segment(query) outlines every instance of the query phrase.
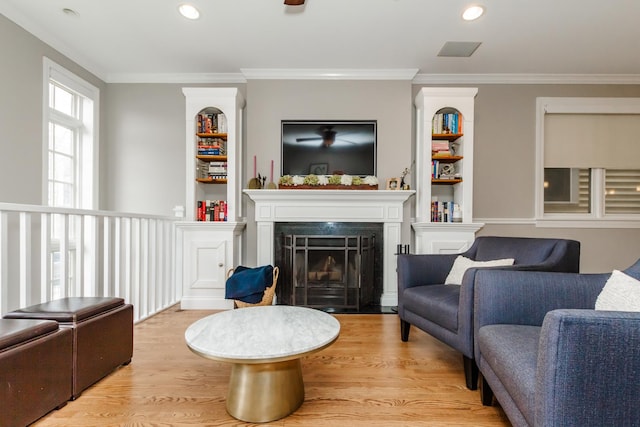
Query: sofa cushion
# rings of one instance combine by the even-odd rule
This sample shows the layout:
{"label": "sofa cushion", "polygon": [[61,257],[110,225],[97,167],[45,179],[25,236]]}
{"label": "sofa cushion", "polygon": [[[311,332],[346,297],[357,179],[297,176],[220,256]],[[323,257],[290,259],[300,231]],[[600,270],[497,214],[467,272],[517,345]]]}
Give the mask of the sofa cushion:
{"label": "sofa cushion", "polygon": [[429,313],[428,320],[433,322],[451,331],[456,332],[458,327],[458,314],[460,290],[460,286],[452,285],[426,285],[424,286],[418,286],[406,289],[403,293],[404,309],[416,313],[423,317],[427,317],[425,313]]}
{"label": "sofa cushion", "polygon": [[491,239],[481,240],[478,245],[474,260],[483,261],[511,257],[515,259],[515,264],[536,264],[545,261],[549,256],[558,242],[554,239],[520,238],[504,238],[496,237]]}
{"label": "sofa cushion", "polygon": [[452,284],[455,285],[461,285],[464,274],[468,268],[475,267],[509,266],[514,264],[514,259],[510,258],[498,259],[486,261],[475,261],[463,256],[458,256],[454,261],[453,265],[448,275],[445,280],[444,284],[448,285]]}
{"label": "sofa cushion", "polygon": [[534,425],[535,392],[537,360],[540,334],[541,328],[537,326],[521,325],[508,325],[489,325],[481,327],[478,332],[478,344],[483,361],[481,363],[487,363],[499,378],[520,411],[525,417],[530,425]]}
{"label": "sofa cushion", "polygon": [[614,270],[600,293],[596,299],[595,310],[623,311],[629,311],[640,312],[640,281],[618,270]]}

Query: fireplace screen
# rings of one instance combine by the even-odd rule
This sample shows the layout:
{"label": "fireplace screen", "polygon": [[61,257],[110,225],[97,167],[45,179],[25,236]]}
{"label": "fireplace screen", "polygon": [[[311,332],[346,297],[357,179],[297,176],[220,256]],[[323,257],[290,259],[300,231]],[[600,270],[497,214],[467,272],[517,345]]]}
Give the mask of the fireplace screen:
{"label": "fireplace screen", "polygon": [[318,308],[349,308],[359,310],[361,306],[371,303],[374,284],[374,257],[375,237],[362,235],[285,235],[283,248],[285,275],[288,279],[283,285],[288,288],[284,291],[290,304]]}

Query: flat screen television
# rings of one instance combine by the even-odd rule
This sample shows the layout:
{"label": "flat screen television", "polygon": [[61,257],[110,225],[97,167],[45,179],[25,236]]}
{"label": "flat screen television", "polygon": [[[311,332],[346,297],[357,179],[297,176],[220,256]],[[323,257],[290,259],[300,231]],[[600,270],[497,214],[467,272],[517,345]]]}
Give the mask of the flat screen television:
{"label": "flat screen television", "polygon": [[377,146],[377,120],[351,120],[337,121],[315,120],[282,120],[282,130],[281,161],[282,175],[306,175],[310,174],[321,175],[344,174],[356,176],[375,176],[377,168],[376,150]]}

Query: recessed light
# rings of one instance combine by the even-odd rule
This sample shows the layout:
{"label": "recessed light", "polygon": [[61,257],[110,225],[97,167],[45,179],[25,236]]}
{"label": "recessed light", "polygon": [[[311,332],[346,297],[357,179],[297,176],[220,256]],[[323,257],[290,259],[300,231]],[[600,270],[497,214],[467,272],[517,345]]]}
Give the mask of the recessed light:
{"label": "recessed light", "polygon": [[474,5],[465,9],[462,16],[464,20],[470,21],[473,20],[477,19],[484,14],[484,7],[479,5]]}
{"label": "recessed light", "polygon": [[181,4],[179,7],[179,11],[184,17],[188,19],[195,20],[199,18],[200,14],[199,12],[193,5],[189,4]]}

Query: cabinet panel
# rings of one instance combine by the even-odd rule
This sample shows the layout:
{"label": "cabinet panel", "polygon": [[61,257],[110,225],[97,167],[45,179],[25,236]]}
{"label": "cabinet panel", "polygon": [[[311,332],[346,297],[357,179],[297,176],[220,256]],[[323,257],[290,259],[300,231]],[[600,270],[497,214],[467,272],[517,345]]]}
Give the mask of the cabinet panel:
{"label": "cabinet panel", "polygon": [[225,280],[225,267],[227,266],[226,255],[226,241],[192,241],[189,242],[188,255],[190,268],[187,271],[188,278],[184,283],[191,289],[219,289],[224,288]]}
{"label": "cabinet panel", "polygon": [[176,225],[176,259],[179,264],[176,269],[176,276],[177,284],[182,290],[181,309],[217,309],[232,308],[232,301],[225,300],[225,283],[228,270],[240,264],[240,243],[245,224],[241,223],[226,223],[218,224],[212,223],[180,222]]}

